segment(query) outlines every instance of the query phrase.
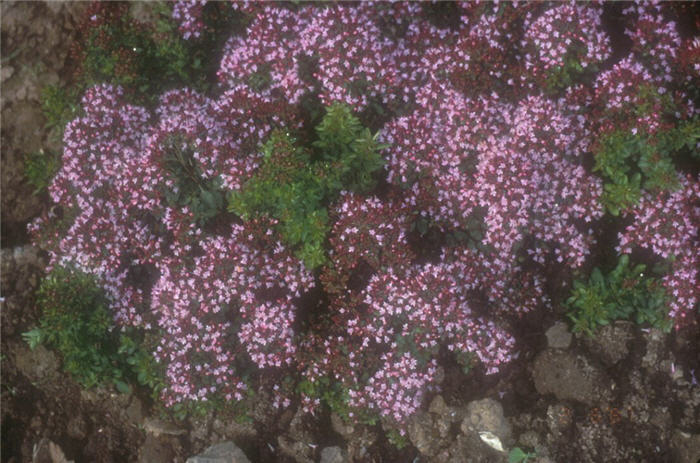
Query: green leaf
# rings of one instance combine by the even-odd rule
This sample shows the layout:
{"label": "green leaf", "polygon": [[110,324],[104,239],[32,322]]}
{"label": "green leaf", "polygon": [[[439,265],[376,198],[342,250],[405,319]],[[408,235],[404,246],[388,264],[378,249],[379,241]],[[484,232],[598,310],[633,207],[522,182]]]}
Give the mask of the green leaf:
{"label": "green leaf", "polygon": [[508,458],[508,463],[518,463],[522,462],[526,457],[527,459],[527,454],[523,450],[518,447],[514,447],[509,453]]}
{"label": "green leaf", "polygon": [[120,380],[116,379],[114,379],[114,384],[117,390],[121,393],[126,394],[130,394],[131,390],[130,386],[126,383]]}
{"label": "green leaf", "polygon": [[28,344],[31,350],[35,349],[38,345],[42,343],[43,336],[41,331],[38,327],[31,330],[23,333],[22,332],[22,337]]}

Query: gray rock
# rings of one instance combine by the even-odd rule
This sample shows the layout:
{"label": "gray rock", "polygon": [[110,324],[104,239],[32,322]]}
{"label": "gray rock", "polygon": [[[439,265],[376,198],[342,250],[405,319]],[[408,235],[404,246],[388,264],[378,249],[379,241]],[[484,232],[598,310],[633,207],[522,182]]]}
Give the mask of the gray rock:
{"label": "gray rock", "polygon": [[336,446],[332,447],[328,447],[324,448],[321,452],[321,456],[320,463],[348,463],[349,461],[347,454],[339,447]]}
{"label": "gray rock", "polygon": [[129,422],[134,425],[138,425],[141,424],[144,418],[144,408],[142,402],[138,398],[134,396],[131,401],[129,405],[126,409],[126,415]]}
{"label": "gray rock", "polygon": [[282,452],[296,461],[301,462],[313,461],[314,451],[317,446],[313,435],[310,431],[310,426],[308,420],[309,418],[300,407],[295,412],[288,425],[288,432],[283,436],[278,436],[278,443]]}
{"label": "gray rock", "polygon": [[449,445],[448,436],[449,438],[450,423],[438,416],[429,414],[421,413],[410,420],[407,431],[409,440],[423,456],[430,457],[435,455],[443,448]]}
{"label": "gray rock", "polygon": [[449,447],[441,452],[433,458],[428,459],[429,463],[498,463],[506,461],[506,456],[502,453],[495,450],[484,443],[476,433],[471,433],[467,435],[463,434],[459,434]]}
{"label": "gray rock", "polygon": [[601,372],[595,368],[584,358],[564,351],[549,349],[538,355],[534,362],[533,373],[533,378],[536,389],[540,394],[553,394],[560,400],[572,400],[591,405],[609,400],[612,385],[610,380]]}
{"label": "gray rock", "polygon": [[465,434],[472,434],[481,435],[484,433],[491,433],[499,439],[504,447],[509,446],[512,435],[512,430],[510,425],[504,415],[503,409],[500,403],[492,399],[489,398],[471,402],[467,406],[467,414],[461,424],[461,431]]}
{"label": "gray rock", "polygon": [[340,416],[335,413],[331,413],[331,421],[332,429],[340,435],[346,439],[349,439],[352,435],[354,433],[355,429],[353,425],[345,422]]}
{"label": "gray rock", "polygon": [[42,438],[38,443],[34,445],[32,456],[32,463],[73,463],[73,460],[68,461],[62,450],[57,444],[46,438]]}
{"label": "gray rock", "polygon": [[665,336],[663,332],[654,328],[652,328],[643,335],[646,345],[646,353],[642,359],[642,367],[650,371],[659,371],[663,369],[667,370],[666,365],[661,366],[667,358],[668,354],[665,344]]}
{"label": "gray rock", "polygon": [[451,445],[451,435],[450,431],[453,423],[458,423],[464,415],[463,410],[459,413],[453,408],[448,406],[441,395],[437,395],[432,400],[428,408],[428,412],[422,412],[412,418],[407,425],[408,437],[411,442],[421,454],[426,457],[436,457]]}
{"label": "gray rock", "polygon": [[57,373],[59,364],[58,359],[54,353],[48,350],[44,346],[40,345],[33,350],[26,346],[18,347],[15,351],[15,364],[18,370],[27,377],[30,381],[38,383],[45,383],[51,381]]}
{"label": "gray rock", "polygon": [[519,447],[527,449],[533,449],[536,455],[538,463],[554,463],[548,457],[550,453],[548,448],[542,444],[540,436],[536,431],[529,430],[520,435],[517,441]]}
{"label": "gray rock", "polygon": [[692,435],[678,430],[675,430],[671,439],[671,446],[675,455],[677,463],[697,463],[700,459],[700,434],[696,434]]}
{"label": "gray rock", "polygon": [[429,406],[429,412],[438,415],[445,415],[450,412],[442,396],[438,395],[431,402]]}
{"label": "gray rock", "polygon": [[211,426],[214,420],[213,415],[214,413],[212,409],[206,411],[203,415],[195,414],[191,415],[187,420],[189,429],[188,436],[191,440],[200,444],[207,444],[213,441],[222,440],[230,440],[228,439],[222,439],[211,435],[210,432]]}
{"label": "gray rock", "polygon": [[572,335],[568,329],[568,326],[563,322],[556,322],[553,326],[548,329],[545,334],[550,348],[566,349],[570,346],[572,339]]}
{"label": "gray rock", "polygon": [[623,321],[618,321],[613,324],[602,327],[597,331],[595,337],[583,336],[583,342],[591,352],[602,359],[604,363],[611,366],[626,358],[629,354],[628,344],[633,338],[634,323]]}
{"label": "gray rock", "polygon": [[362,425],[358,425],[350,437],[346,438],[348,443],[347,446],[348,454],[350,461],[363,461],[367,454],[367,449],[371,447],[376,442],[378,438],[377,432],[373,429],[367,426]]}
{"label": "gray rock", "polygon": [[291,458],[298,463],[313,463],[314,461],[312,457],[313,453],[313,449],[306,443],[295,441],[286,436],[279,436],[277,441],[281,452],[285,455]]}
{"label": "gray rock", "polygon": [[130,3],[130,13],[132,17],[136,20],[140,22],[154,24],[157,22],[158,18],[154,11],[153,7],[152,2],[135,1]]}
{"label": "gray rock", "polygon": [[212,446],[208,448],[201,454],[187,459],[187,463],[250,463],[250,461],[240,448],[238,448],[232,441],[226,441]]}
{"label": "gray rock", "polygon": [[305,420],[307,416],[300,407],[294,415],[289,425],[289,430],[288,435],[294,440],[306,443],[313,443],[313,437],[309,431],[307,426],[305,426]]}
{"label": "gray rock", "polygon": [[239,422],[235,420],[227,419],[226,420],[215,418],[212,424],[212,431],[227,438],[236,441],[246,441],[251,440],[258,436],[258,432],[252,422],[248,421],[243,422]]}
{"label": "gray rock", "polygon": [[347,452],[349,461],[361,460],[365,457],[368,448],[372,446],[378,437],[375,432],[367,426],[360,424],[347,423],[338,415],[332,412],[331,417],[331,423],[333,430],[344,438],[347,442]]}

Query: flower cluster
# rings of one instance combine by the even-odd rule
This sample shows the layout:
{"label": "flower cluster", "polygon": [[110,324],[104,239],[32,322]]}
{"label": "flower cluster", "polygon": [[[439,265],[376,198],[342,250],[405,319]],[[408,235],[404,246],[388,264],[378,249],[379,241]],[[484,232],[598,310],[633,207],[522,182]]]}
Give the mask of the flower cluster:
{"label": "flower cluster", "polygon": [[[418,360],[409,353],[398,354],[394,352],[390,352],[381,356],[380,361],[385,367],[379,370],[367,381],[367,385],[359,391],[350,390],[350,404],[359,408],[377,409],[381,416],[392,419],[394,422],[401,423],[418,410],[422,404],[425,394],[432,389],[431,384],[435,380],[437,368],[436,360],[431,360],[426,367],[420,369]],[[402,427],[400,432],[405,433]]]}
{"label": "flower cluster", "polygon": [[300,55],[307,48],[301,36],[311,17],[303,12],[312,12],[307,8],[302,8],[300,14],[281,7],[267,5],[258,9],[253,9],[256,13],[248,27],[245,36],[235,36],[230,38],[225,47],[224,53],[218,73],[219,80],[225,86],[233,86],[243,84],[266,94],[280,94],[292,104],[298,103],[302,96],[313,89],[312,85],[302,80],[300,74]]}
{"label": "flower cluster", "polygon": [[692,322],[693,312],[697,306],[700,287],[698,280],[698,272],[700,261],[697,250],[700,245],[698,241],[698,224],[700,224],[700,208],[697,203],[700,198],[700,182],[691,178],[681,180],[682,188],[674,192],[664,192],[657,195],[646,194],[631,213],[635,221],[620,234],[618,252],[630,253],[636,246],[650,250],[660,258],[671,261],[671,270],[663,279],[663,284],[671,300],[669,315],[675,322],[677,326]]}
{"label": "flower cluster", "polygon": [[411,262],[414,257],[407,240],[408,219],[404,211],[393,202],[382,201],[375,197],[361,198],[354,194],[343,192],[334,213],[336,219],[329,238],[330,249],[329,256],[332,264],[324,268],[321,278],[327,293],[335,298],[347,304],[344,298],[351,293],[356,294],[357,287],[353,293],[353,278],[368,277],[360,272],[376,272],[385,267],[401,267]]}
{"label": "flower cluster", "polygon": [[[247,17],[245,32],[228,38],[217,73],[218,89],[206,95],[187,88],[166,91],[152,112],[127,103],[122,88],[106,84],[91,88],[82,99],[83,114],[65,128],[63,164],[49,189],[55,206],[30,229],[50,253],[52,266],[70,263],[93,275],[106,292],[117,323],[159,332],[160,340],[154,355],[166,371],[165,403],[242,398],[251,377],[273,371],[295,372],[302,377],[301,402],[308,412],[320,406],[320,397],[339,397],[352,414],[370,411],[400,426],[420,407],[427,391],[439,387],[439,353],[479,364],[490,375],[515,356],[515,341],[506,328],[524,313],[549,306],[547,274],[582,269],[593,246],[596,223],[602,216],[603,183],[586,167],[601,138],[619,130],[655,136],[696,114],[680,87],[679,37],[658,6],[637,5],[625,12],[634,21],[632,54],[599,73],[596,68],[611,56],[610,45],[601,25],[601,6],[578,4],[437,4],[397,3],[323,4],[234,3],[231,7]],[[671,298],[671,317],[689,320],[698,295],[697,268],[698,181],[687,177],[680,191],[644,196],[638,205],[624,210],[632,221],[620,238],[620,252],[640,246],[673,263],[663,282]],[[293,228],[296,242],[280,234],[290,209],[280,208],[279,215],[245,213],[231,205],[247,184],[265,176],[265,171],[297,173],[303,181],[283,182],[285,198],[303,211],[310,205],[320,214],[314,242],[319,271],[313,274],[299,259],[297,245],[309,237],[309,226]],[[173,13],[187,39],[202,34],[203,2],[179,2]],[[363,118],[335,118],[315,136],[311,123],[325,105],[340,102],[349,106]],[[272,384],[277,406],[293,403],[294,384]],[[354,189],[342,185],[359,170],[335,168],[371,162],[372,167]],[[263,186],[251,204],[278,202]],[[285,156],[276,136],[305,157]],[[326,112],[350,113],[346,106],[336,105]],[[440,8],[452,8],[449,18],[439,16]],[[385,179],[373,178],[384,164]]]}
{"label": "flower cluster", "polygon": [[526,51],[525,57],[525,68],[534,78],[535,82],[543,83],[557,72],[567,72],[566,67],[573,66],[578,73],[600,64],[609,57],[611,50],[608,37],[601,29],[601,20],[602,10],[601,6],[572,3],[564,3],[550,9],[536,17],[530,12],[525,19],[525,30],[523,47]]}
{"label": "flower cluster", "polygon": [[580,266],[588,253],[591,242],[592,229],[581,232],[577,226],[578,220],[587,223],[603,215],[598,199],[602,190],[600,180],[587,174],[577,159],[586,149],[586,135],[581,118],[552,102],[540,97],[529,97],[522,100],[514,112],[508,136],[497,139],[491,137],[479,145],[478,179],[475,188],[480,206],[487,210],[485,218],[487,229],[485,241],[506,259],[512,256],[514,247],[524,239],[524,231],[534,238],[538,244],[532,250],[537,262],[544,264],[541,243],[552,246],[556,261],[574,267]]}
{"label": "flower cluster", "polygon": [[179,30],[182,34],[184,39],[196,38],[200,37],[204,28],[204,24],[202,20],[202,13],[203,7],[206,3],[206,0],[179,0],[174,3],[172,17],[179,26]]}
{"label": "flower cluster", "polygon": [[609,69],[599,74],[595,83],[594,107],[601,108],[603,112],[595,118],[601,133],[619,130],[651,135],[674,126],[676,120],[691,117],[696,113],[693,103],[683,93],[672,90],[677,77],[677,69],[682,69],[678,62],[681,41],[674,23],[663,20],[661,5],[652,3],[639,3],[626,9],[624,13],[634,21],[634,27],[625,31],[632,41],[632,48],[629,55]]}
{"label": "flower cluster", "polygon": [[[122,91],[103,84],[88,90],[81,101],[86,114],[68,124],[64,133],[64,162],[49,188],[52,201],[59,206],[30,226],[30,230],[36,233],[42,232],[44,244],[52,253],[52,264],[71,262],[79,269],[96,276],[112,301],[116,319],[139,324],[143,321],[140,314],[146,295],[143,291],[129,284],[129,272],[133,259],[141,258],[147,261],[154,250],[147,244],[153,242],[154,236],[145,222],[128,213],[133,200],[127,192],[129,179],[121,173],[129,171],[129,164],[138,162],[145,147],[143,128],[148,125],[149,115],[144,109],[125,104]],[[54,222],[65,222],[56,228]]]}
{"label": "flower cluster", "polygon": [[[357,318],[348,322],[347,336],[362,340],[360,345],[354,352],[354,356],[367,359],[362,364],[376,366],[376,372],[352,394],[354,406],[368,406],[379,409],[381,414],[401,423],[417,409],[424,391],[431,386],[436,376],[435,358],[441,345],[457,353],[473,353],[480,359],[488,374],[497,372],[499,365],[510,360],[514,343],[513,338],[492,323],[475,317],[469,305],[469,282],[459,281],[460,277],[454,266],[442,264],[428,265],[409,269],[402,276],[390,268],[373,276],[363,292],[363,302],[367,307],[366,311],[357,313]],[[389,351],[377,359],[377,352]]]}
{"label": "flower cluster", "polygon": [[633,44],[632,51],[654,75],[654,80],[670,82],[681,41],[680,37],[677,31],[675,22],[664,20],[663,13],[660,3],[650,2],[635,4],[624,10],[623,14],[632,17],[636,16],[636,21],[633,30],[627,28],[625,32],[631,39]]}

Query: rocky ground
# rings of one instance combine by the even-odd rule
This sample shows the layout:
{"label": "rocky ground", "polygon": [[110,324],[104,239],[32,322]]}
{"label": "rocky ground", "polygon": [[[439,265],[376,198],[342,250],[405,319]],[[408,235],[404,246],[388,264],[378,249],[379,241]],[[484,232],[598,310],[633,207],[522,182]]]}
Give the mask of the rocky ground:
{"label": "rocky ground", "polygon": [[2,361],[2,462],[166,462],[283,461],[337,463],[352,461],[383,462],[505,462],[507,451],[516,446],[536,453],[538,462],[672,462],[695,463],[700,459],[700,355],[698,330],[667,334],[622,322],[604,328],[594,340],[569,333],[560,312],[532,321],[530,330],[521,334],[521,356],[507,370],[491,378],[477,373],[466,377],[456,368],[446,367],[440,395],[432,397],[426,410],[410,422],[407,447],[398,451],[388,441],[380,426],[349,426],[336,416],[305,417],[294,408],[276,416],[264,399],[257,401],[252,423],[242,423],[217,413],[179,423],[159,420],[148,397],[138,392],[127,395],[108,389],[83,390],[62,371],[60,356],[42,347],[31,351],[20,335],[34,326],[38,317],[32,298],[46,263],[41,251],[30,246],[25,225],[45,207],[46,199],[34,195],[22,172],[24,155],[40,149],[60,149],[45,126],[38,96],[43,85],[67,81],[70,71],[69,43],[78,39],[75,27],[84,3],[2,3],[2,305],[0,309]]}

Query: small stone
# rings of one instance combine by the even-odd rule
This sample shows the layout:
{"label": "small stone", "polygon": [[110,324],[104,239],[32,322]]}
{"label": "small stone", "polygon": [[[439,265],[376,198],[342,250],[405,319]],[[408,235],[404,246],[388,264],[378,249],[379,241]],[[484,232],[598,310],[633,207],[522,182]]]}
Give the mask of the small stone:
{"label": "small stone", "polygon": [[612,386],[609,379],[601,372],[590,364],[585,358],[561,350],[547,349],[535,358],[533,371],[532,375],[536,390],[541,394],[553,394],[560,400],[572,400],[590,405],[608,400],[611,394]]}
{"label": "small stone", "polygon": [[523,447],[527,447],[534,448],[540,445],[540,440],[539,436],[536,432],[532,431],[526,431],[519,436],[518,440],[518,444]]}
{"label": "small stone", "polygon": [[208,448],[201,454],[187,459],[187,463],[250,463],[250,461],[241,449],[238,447],[231,441],[226,441],[212,446]]}
{"label": "small stone", "polygon": [[500,403],[492,399],[486,399],[470,402],[467,406],[467,414],[461,425],[461,429],[464,434],[475,433],[491,433],[501,441],[504,445],[508,445],[512,432],[511,427],[504,415],[503,408]]}
{"label": "small stone", "polygon": [[14,67],[13,67],[9,65],[5,65],[7,66],[2,66],[0,69],[0,78],[2,82],[4,82],[11,77],[14,73]]}
{"label": "small stone", "polygon": [[429,412],[439,415],[443,415],[449,412],[448,408],[442,396],[438,395],[431,402],[429,408]]}
{"label": "small stone", "polygon": [[20,372],[33,382],[42,383],[49,382],[57,371],[59,363],[58,359],[54,353],[48,350],[43,345],[38,345],[35,349],[31,349],[27,346],[22,346],[15,350],[15,364]]}
{"label": "small stone", "polygon": [[336,447],[328,447],[324,448],[321,452],[321,456],[320,463],[346,463],[349,461],[344,451],[340,447],[334,446]]}
{"label": "small stone", "polygon": [[69,461],[59,446],[47,438],[42,438],[38,443],[34,445],[32,456],[32,463],[73,463],[73,460]]}
{"label": "small stone", "polygon": [[700,459],[700,434],[691,434],[677,430],[675,430],[671,439],[671,446],[676,457],[675,461],[682,463],[697,463]]}
{"label": "small stone", "polygon": [[143,411],[143,406],[141,402],[137,397],[133,397],[131,402],[126,410],[126,414],[130,423],[136,425],[140,424],[143,420],[144,416]]}
{"label": "small stone", "polygon": [[659,371],[659,364],[667,357],[667,353],[665,345],[665,336],[663,332],[655,328],[651,328],[649,331],[643,334],[646,345],[646,353],[642,359],[642,367],[650,371]]}
{"label": "small stone", "polygon": [[610,366],[615,365],[629,355],[628,343],[632,340],[633,336],[634,325],[630,322],[622,321],[618,321],[611,325],[604,326],[599,329],[594,337],[583,336],[583,342],[593,354],[600,357],[603,362]]}
{"label": "small stone", "polygon": [[241,422],[234,420],[227,419],[226,421],[216,418],[212,424],[212,431],[235,441],[246,441],[254,439],[258,436],[258,432],[253,423],[249,421]]}
{"label": "small stone", "polygon": [[545,334],[550,348],[567,349],[571,344],[572,338],[572,334],[570,333],[566,324],[562,322],[556,322],[553,326],[548,329]]}
{"label": "small stone", "polygon": [[547,410],[547,422],[550,429],[553,433],[560,433],[567,429],[573,422],[573,410],[562,404],[556,404],[554,405],[550,405]]}
{"label": "small stone", "polygon": [[312,459],[313,453],[312,448],[305,443],[294,441],[287,437],[283,436],[278,436],[277,442],[279,446],[281,453],[291,458],[298,463],[312,463],[315,461]]}
{"label": "small stone", "polygon": [[437,385],[441,385],[444,381],[445,377],[445,371],[443,367],[439,365],[436,369],[435,378],[435,382]]}
{"label": "small stone", "polygon": [[331,423],[333,430],[346,439],[350,438],[354,432],[354,426],[351,424],[347,424],[340,416],[335,413],[331,413]]}

